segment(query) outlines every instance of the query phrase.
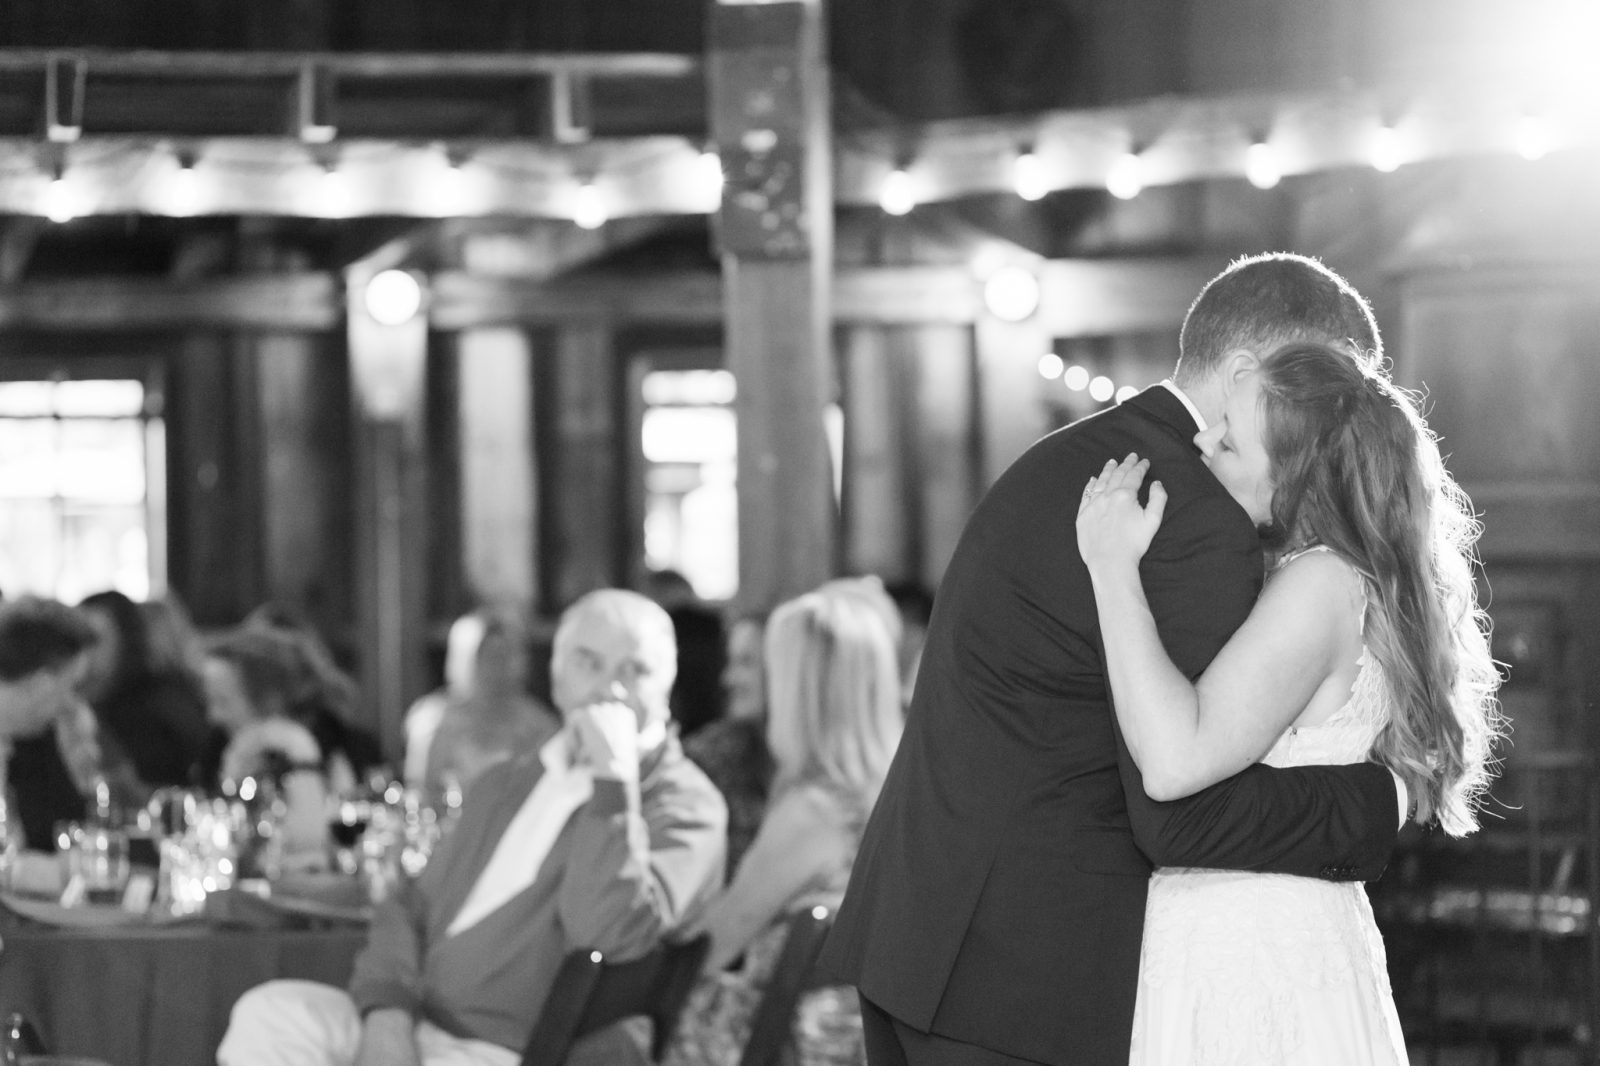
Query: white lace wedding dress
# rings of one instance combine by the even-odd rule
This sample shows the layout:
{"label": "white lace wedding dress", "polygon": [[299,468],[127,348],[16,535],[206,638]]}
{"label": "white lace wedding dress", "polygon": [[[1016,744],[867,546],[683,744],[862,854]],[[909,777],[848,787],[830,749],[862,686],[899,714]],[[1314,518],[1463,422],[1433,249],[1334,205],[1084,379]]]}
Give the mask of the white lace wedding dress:
{"label": "white lace wedding dress", "polygon": [[[1141,1066],[1329,1066],[1404,1065],[1407,1059],[1387,972],[1385,952],[1363,885],[1287,875],[1191,869],[1158,869],[1150,884],[1130,1061]],[[1390,700],[1380,664],[1365,649],[1349,702],[1322,724],[1288,730],[1262,760],[1271,766],[1362,762],[1388,717]]]}

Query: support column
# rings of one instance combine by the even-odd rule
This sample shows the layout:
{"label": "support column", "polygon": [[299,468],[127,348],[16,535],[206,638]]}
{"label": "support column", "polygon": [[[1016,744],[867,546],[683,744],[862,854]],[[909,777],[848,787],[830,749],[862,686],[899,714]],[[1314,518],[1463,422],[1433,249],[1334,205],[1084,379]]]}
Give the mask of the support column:
{"label": "support column", "polygon": [[737,378],[740,607],[760,610],[813,587],[835,573],[838,520],[823,414],[835,393],[831,344],[832,207],[829,87],[821,0],[713,4],[711,9],[709,79],[712,128],[727,180],[716,226],[724,273],[727,366]]}
{"label": "support column", "polygon": [[416,309],[402,319],[391,311],[383,312],[388,321],[375,319],[365,298],[371,271],[353,268],[347,272],[347,314],[349,355],[354,387],[355,448],[356,608],[359,679],[368,722],[377,731],[385,760],[397,766],[403,754],[403,716],[408,704],[427,688],[425,469],[425,437],[423,373],[427,349],[426,293],[418,288]]}
{"label": "support column", "polygon": [[560,503],[545,510],[543,566],[543,611],[554,615],[592,589],[618,584],[621,531],[625,508],[619,508],[621,478],[614,335],[611,325],[600,320],[564,324],[555,339],[548,393],[556,402],[545,441],[550,442],[554,468],[549,478],[550,492]]}

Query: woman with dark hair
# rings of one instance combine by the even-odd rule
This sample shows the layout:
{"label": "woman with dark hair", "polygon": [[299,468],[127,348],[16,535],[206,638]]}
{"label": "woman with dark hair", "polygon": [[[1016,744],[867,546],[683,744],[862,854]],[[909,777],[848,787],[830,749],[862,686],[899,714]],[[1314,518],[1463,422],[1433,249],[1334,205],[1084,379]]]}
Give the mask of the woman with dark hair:
{"label": "woman with dark hair", "polygon": [[353,679],[337,665],[334,655],[320,632],[300,613],[284,605],[271,602],[260,605],[245,618],[244,630],[263,630],[284,635],[295,644],[297,677],[293,685],[298,694],[286,709],[287,716],[309,729],[326,758],[342,758],[355,779],[363,780],[384,761],[374,734],[357,724],[359,692]]}
{"label": "woman with dark hair", "polygon": [[[1241,364],[1231,381],[1224,419],[1194,439],[1213,474],[1265,533],[1272,554],[1268,580],[1250,615],[1195,683],[1168,658],[1141,583],[1140,564],[1165,510],[1166,490],[1152,481],[1145,507],[1137,499],[1149,463],[1132,456],[1111,463],[1085,487],[1077,521],[1079,548],[1091,575],[1116,718],[1151,799],[1177,800],[1232,776],[1256,761],[1277,767],[1378,762],[1403,781],[1417,820],[1459,837],[1477,829],[1477,805],[1493,773],[1492,747],[1503,727],[1493,695],[1497,682],[1473,575],[1478,527],[1413,399],[1370,361],[1323,345],[1292,343]],[[1403,1065],[1407,1060],[1378,930],[1361,882],[1218,870],[1157,869],[1150,883],[1132,1037],[1132,1064],[1184,1061]]]}
{"label": "woman with dark hair", "polygon": [[109,768],[119,763],[131,764],[132,775],[143,789],[188,783],[192,779],[206,741],[207,731],[204,694],[190,673],[164,665],[155,655],[145,613],[121,592],[105,591],[86,597],[78,606],[97,634],[79,690],[98,718],[104,758]]}
{"label": "woman with dark hair", "polygon": [[[96,637],[81,613],[55,601],[28,596],[0,603],[0,804],[6,816],[0,820],[6,839],[0,839],[0,852],[18,844],[43,852],[54,851],[52,828],[56,821],[84,818],[90,781],[98,771],[92,715],[86,731],[75,719],[82,706],[73,690]],[[86,755],[89,765],[74,765],[77,755]]]}

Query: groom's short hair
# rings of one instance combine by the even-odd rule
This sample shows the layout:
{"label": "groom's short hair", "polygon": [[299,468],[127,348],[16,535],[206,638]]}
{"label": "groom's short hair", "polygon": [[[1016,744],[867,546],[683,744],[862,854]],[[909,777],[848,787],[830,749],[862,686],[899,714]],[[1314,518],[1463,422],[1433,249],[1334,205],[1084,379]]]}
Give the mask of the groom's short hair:
{"label": "groom's short hair", "polygon": [[1370,305],[1349,282],[1317,260],[1300,254],[1277,252],[1237,259],[1205,286],[1190,307],[1181,330],[1175,379],[1180,383],[1200,380],[1219,366],[1227,352],[1242,348],[1262,356],[1288,342],[1313,342],[1341,348],[1374,360],[1382,358],[1381,341]]}

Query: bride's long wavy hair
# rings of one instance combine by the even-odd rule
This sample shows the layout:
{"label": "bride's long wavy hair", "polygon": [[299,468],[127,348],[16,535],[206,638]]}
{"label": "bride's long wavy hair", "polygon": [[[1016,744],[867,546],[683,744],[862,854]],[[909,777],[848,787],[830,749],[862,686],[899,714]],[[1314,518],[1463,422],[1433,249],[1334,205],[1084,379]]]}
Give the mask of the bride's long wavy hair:
{"label": "bride's long wavy hair", "polygon": [[1399,774],[1418,803],[1418,820],[1436,819],[1446,832],[1460,837],[1476,829],[1482,797],[1496,769],[1495,744],[1506,728],[1495,697],[1499,679],[1490,653],[1488,620],[1475,595],[1476,543],[1482,530],[1465,495],[1446,468],[1414,395],[1391,382],[1375,361],[1322,345],[1295,343],[1276,349],[1260,363],[1264,431],[1275,487],[1271,536],[1286,549],[1322,543],[1350,560],[1365,575],[1369,592],[1365,639],[1383,666],[1394,698],[1394,714],[1375,742],[1372,756]]}

